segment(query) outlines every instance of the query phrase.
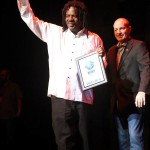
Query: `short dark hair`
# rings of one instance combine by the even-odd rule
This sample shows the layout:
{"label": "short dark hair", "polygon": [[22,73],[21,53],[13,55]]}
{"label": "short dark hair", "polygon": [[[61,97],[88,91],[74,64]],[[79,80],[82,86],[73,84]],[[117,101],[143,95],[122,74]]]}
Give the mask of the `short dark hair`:
{"label": "short dark hair", "polygon": [[87,30],[88,26],[87,19],[87,15],[88,11],[87,8],[83,2],[76,0],[71,0],[73,1],[69,1],[65,4],[63,9],[62,10],[62,19],[63,31],[64,31],[68,28],[65,21],[66,15],[66,11],[72,6],[77,8],[79,12],[79,18],[82,23],[84,28]]}

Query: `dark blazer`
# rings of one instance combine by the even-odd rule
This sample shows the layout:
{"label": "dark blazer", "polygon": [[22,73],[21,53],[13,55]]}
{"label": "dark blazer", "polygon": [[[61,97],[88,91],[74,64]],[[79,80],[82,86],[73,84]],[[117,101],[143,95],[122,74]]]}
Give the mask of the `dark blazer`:
{"label": "dark blazer", "polygon": [[108,80],[110,81],[112,97],[111,95],[111,110],[113,111],[116,105],[117,107],[119,112],[123,114],[135,113],[137,110],[134,103],[135,97],[138,91],[142,91],[146,93],[146,94],[150,94],[150,57],[149,52],[147,46],[145,42],[133,39],[132,39],[128,41],[122,56],[120,62],[118,70],[116,68],[116,63],[117,45],[112,46],[109,50],[107,54],[107,60],[108,64],[107,68],[108,74]]}

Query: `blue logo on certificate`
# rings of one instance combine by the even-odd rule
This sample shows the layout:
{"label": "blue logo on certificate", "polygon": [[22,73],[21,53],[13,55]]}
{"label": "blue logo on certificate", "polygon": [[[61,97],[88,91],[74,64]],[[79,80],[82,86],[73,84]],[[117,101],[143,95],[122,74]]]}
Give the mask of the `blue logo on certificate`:
{"label": "blue logo on certificate", "polygon": [[87,73],[90,74],[94,72],[95,72],[94,67],[94,62],[92,61],[88,61],[85,65],[86,70],[87,68]]}
{"label": "blue logo on certificate", "polygon": [[86,63],[85,68],[89,70],[91,70],[94,66],[94,62],[90,61]]}

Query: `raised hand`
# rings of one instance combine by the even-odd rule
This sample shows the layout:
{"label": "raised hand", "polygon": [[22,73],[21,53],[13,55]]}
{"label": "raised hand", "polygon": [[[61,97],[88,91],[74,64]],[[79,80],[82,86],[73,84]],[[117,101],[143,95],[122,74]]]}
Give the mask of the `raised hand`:
{"label": "raised hand", "polygon": [[104,49],[101,47],[97,48],[96,50],[99,56],[103,57],[104,55]]}
{"label": "raised hand", "polygon": [[20,2],[21,5],[24,6],[28,4],[28,0],[18,0],[16,1]]}

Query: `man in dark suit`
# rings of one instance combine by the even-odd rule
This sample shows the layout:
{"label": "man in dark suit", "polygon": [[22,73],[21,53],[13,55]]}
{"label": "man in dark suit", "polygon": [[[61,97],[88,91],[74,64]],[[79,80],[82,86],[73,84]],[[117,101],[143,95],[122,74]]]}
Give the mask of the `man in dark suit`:
{"label": "man in dark suit", "polygon": [[130,36],[131,30],[131,26],[129,22],[126,18],[118,18],[113,24],[115,38],[117,39],[118,43],[110,48],[107,55],[108,68],[108,78],[111,84],[112,89],[111,90],[112,94],[111,95],[111,104],[112,112],[114,112],[116,127],[117,125],[117,130],[119,146],[120,150],[144,150],[143,135],[144,127],[143,116],[143,112],[148,102],[148,98],[150,93],[150,57],[148,49],[146,43],[142,41],[134,39]]}

